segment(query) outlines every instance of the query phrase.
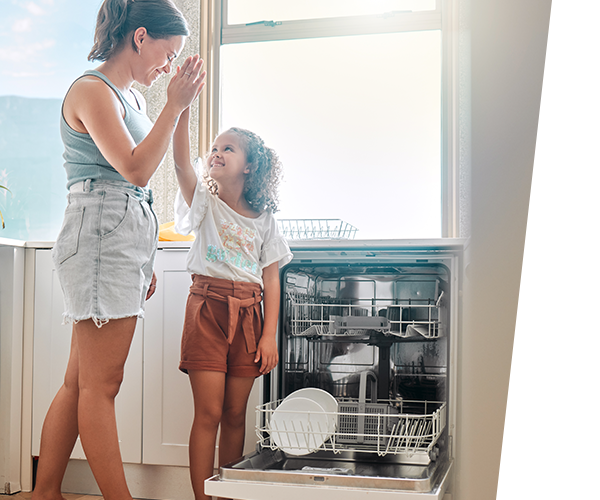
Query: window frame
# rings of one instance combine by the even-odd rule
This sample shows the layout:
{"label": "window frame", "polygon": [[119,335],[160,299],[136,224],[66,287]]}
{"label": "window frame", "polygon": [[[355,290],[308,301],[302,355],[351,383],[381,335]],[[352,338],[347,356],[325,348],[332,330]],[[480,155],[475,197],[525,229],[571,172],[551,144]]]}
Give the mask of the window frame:
{"label": "window frame", "polygon": [[285,21],[269,20],[257,23],[227,25],[228,0],[200,0],[200,52],[208,72],[208,84],[200,103],[200,131],[199,144],[201,151],[207,151],[219,128],[220,108],[220,46],[226,44],[371,34],[432,30],[441,30],[442,35],[441,130],[441,218],[442,238],[461,237],[461,213],[460,200],[461,182],[460,175],[459,70],[459,0],[436,0],[435,11],[403,12],[380,16],[373,15]]}
{"label": "window frame", "polygon": [[228,25],[227,21],[229,0],[222,0],[222,44],[251,42],[256,41],[271,41],[325,37],[399,32],[404,31],[417,31],[435,29],[442,29],[441,0],[436,0],[436,9],[431,11],[407,12],[392,12],[381,15],[367,15],[282,21],[268,20],[256,23]]}

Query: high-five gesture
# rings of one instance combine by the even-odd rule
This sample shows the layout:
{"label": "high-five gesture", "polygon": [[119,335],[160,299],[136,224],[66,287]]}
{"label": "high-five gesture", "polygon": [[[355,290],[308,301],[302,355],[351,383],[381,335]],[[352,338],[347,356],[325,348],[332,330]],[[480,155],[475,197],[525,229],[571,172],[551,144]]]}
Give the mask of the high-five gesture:
{"label": "high-five gesture", "polygon": [[182,110],[190,106],[198,96],[206,84],[206,71],[201,72],[204,62],[197,54],[187,58],[181,67],[177,67],[176,73],[169,84],[167,91],[168,100],[181,105]]}

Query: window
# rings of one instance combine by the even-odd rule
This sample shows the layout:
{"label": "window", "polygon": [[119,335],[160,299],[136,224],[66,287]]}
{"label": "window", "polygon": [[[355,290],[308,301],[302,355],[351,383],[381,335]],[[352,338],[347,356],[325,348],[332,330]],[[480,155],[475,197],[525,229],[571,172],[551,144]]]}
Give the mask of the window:
{"label": "window", "polygon": [[[458,236],[469,211],[458,206],[462,202],[459,152],[468,150],[468,133],[459,130],[459,100],[457,60],[459,0],[176,0],[193,28],[183,56],[198,51],[197,39],[211,79],[199,105],[199,152],[205,152],[217,131],[236,124],[256,131],[279,153],[284,165],[284,181],[280,193],[280,219],[340,219],[357,228],[356,238],[406,238]],[[10,188],[11,194],[0,190],[0,207],[7,224],[0,237],[34,240],[54,240],[59,231],[66,200],[63,148],[58,131],[61,101],[71,82],[84,71],[97,65],[86,61],[92,43],[98,2],[35,0],[5,4],[0,19],[0,183]],[[154,177],[155,207],[161,223],[171,220],[175,186],[171,154]],[[168,78],[148,90],[149,115],[154,118],[164,105]]]}
{"label": "window", "polygon": [[54,240],[58,234],[66,205],[66,176],[62,160],[63,147],[59,133],[60,104],[71,82],[85,70],[95,66],[87,62],[87,56],[92,44],[98,3],[75,0],[63,0],[59,3],[48,0],[34,0],[26,2],[3,2],[0,20],[0,184],[9,187],[11,194],[0,189],[0,208],[6,220],[6,229],[0,229],[0,237],[27,240]]}
{"label": "window", "polygon": [[225,6],[223,18],[226,26],[259,23],[267,19],[283,21],[300,20],[305,20],[375,15],[380,16],[387,15],[388,17],[394,13],[432,11],[436,10],[436,0],[326,0],[281,1],[277,0],[228,0]]}
{"label": "window", "polygon": [[357,228],[356,238],[420,238],[455,236],[452,226],[452,177],[450,97],[451,81],[447,35],[443,27],[449,22],[440,0],[380,0],[360,1],[223,0],[213,13],[213,24],[222,28],[214,39],[209,68],[209,97],[212,119],[209,142],[217,132],[232,126],[240,126],[257,132],[277,151],[284,165],[284,181],[280,189],[280,219],[341,219]]}

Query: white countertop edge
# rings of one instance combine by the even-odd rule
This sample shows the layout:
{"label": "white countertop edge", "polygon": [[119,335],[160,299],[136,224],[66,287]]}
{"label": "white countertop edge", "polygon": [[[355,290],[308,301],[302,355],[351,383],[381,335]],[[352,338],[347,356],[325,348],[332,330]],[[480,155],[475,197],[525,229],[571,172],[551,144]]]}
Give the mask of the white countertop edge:
{"label": "white countertop edge", "polygon": [[47,248],[52,248],[55,242],[51,241],[26,241],[14,239],[0,237],[0,246],[6,246],[22,248],[38,248],[42,249]]}
{"label": "white countertop edge", "polygon": [[[0,238],[0,246],[7,246],[21,248],[50,249],[54,246],[54,241],[26,241],[7,238]],[[168,249],[177,249],[175,248],[189,249],[191,242],[187,241],[159,241],[158,246],[159,249],[167,248]]]}
{"label": "white countertop edge", "polygon": [[[304,250],[326,246],[333,249],[353,249],[358,250],[368,248],[388,249],[395,248],[426,249],[438,249],[463,248],[467,245],[467,240],[459,238],[436,238],[434,239],[413,239],[349,240],[287,240],[292,250]],[[25,248],[50,249],[54,246],[54,241],[25,241],[0,237],[0,246],[7,246]],[[159,241],[158,246],[159,249],[189,249],[192,242],[188,241]]]}
{"label": "white countertop edge", "polygon": [[179,248],[188,250],[191,247],[192,241],[159,241],[158,244],[158,248],[161,249],[179,249]]}

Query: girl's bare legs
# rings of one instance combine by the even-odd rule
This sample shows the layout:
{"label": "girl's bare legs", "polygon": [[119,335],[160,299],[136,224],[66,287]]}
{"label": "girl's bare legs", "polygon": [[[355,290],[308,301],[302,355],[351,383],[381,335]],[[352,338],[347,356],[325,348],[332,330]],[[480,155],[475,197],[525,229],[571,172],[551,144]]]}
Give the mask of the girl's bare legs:
{"label": "girl's bare legs", "polygon": [[188,371],[194,399],[194,418],[190,435],[190,443],[189,447],[191,480],[196,500],[206,500],[212,498],[204,494],[204,481],[213,475],[217,429],[221,426],[219,449],[219,465],[223,465],[232,461],[242,455],[245,430],[245,417],[247,401],[254,382],[254,378],[240,378],[227,376],[223,372],[195,371]]}
{"label": "girl's bare legs", "polygon": [[114,399],[119,390],[123,375],[124,366],[133,336],[137,317],[109,321],[99,330],[91,319],[74,324],[71,354],[64,385],[59,391],[46,417],[44,425],[36,486],[32,500],[61,499],[60,486],[78,430],[86,456],[99,487],[105,500],[126,500],[131,498],[125,479],[118,441],[114,408]]}
{"label": "girl's bare legs", "polygon": [[194,417],[190,435],[189,450],[191,482],[196,500],[207,500],[212,498],[204,494],[204,480],[213,475],[216,436],[222,413],[225,390],[225,372],[215,372],[190,370],[189,375],[194,401]]}
{"label": "girl's bare legs", "polygon": [[221,429],[219,443],[219,465],[222,466],[231,462],[242,456],[244,443],[246,412],[247,402],[255,380],[254,378],[248,378],[232,377],[228,376],[226,379],[225,394],[221,423]]}

